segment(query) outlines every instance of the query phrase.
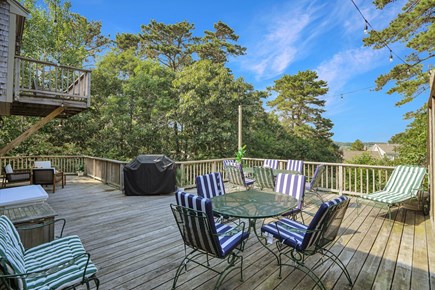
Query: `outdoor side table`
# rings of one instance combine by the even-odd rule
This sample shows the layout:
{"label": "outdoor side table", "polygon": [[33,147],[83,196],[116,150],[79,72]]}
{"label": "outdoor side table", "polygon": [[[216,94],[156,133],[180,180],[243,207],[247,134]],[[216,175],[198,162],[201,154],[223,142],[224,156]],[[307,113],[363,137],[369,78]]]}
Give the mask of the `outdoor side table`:
{"label": "outdoor side table", "polygon": [[[43,223],[52,222],[57,214],[54,210],[47,202],[42,203],[12,208],[0,209],[0,215],[6,215],[13,223],[17,227],[29,226]],[[54,224],[39,228],[28,230],[18,230],[23,246],[27,249],[54,240],[55,233]]]}

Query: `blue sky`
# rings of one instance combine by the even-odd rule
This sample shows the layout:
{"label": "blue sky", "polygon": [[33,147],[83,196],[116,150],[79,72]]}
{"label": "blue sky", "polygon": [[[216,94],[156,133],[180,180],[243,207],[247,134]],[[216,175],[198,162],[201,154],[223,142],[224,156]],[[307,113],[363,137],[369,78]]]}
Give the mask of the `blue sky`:
{"label": "blue sky", "polygon": [[[364,25],[364,21],[350,0],[295,0],[291,1],[239,0],[202,1],[198,0],[123,1],[105,0],[72,0],[72,10],[92,20],[102,21],[104,34],[109,34],[113,38],[115,34],[124,32],[139,33],[141,24],[148,24],[150,20],[171,24],[185,20],[195,24],[195,34],[202,35],[204,30],[213,30],[213,24],[220,20],[232,27],[239,36],[239,44],[247,48],[246,55],[231,59],[228,65],[237,77],[242,77],[259,90],[263,90],[285,74],[292,74],[309,69],[317,71],[320,78],[328,82],[330,91],[325,98],[327,102],[325,116],[334,122],[333,141],[352,141],[359,139],[365,142],[386,142],[391,136],[404,130],[409,121],[403,121],[403,114],[418,108],[426,101],[427,97],[424,93],[413,102],[398,108],[394,104],[401,99],[399,95],[387,95],[385,90],[377,92],[373,91],[374,81],[379,74],[388,72],[398,60],[397,58],[390,63],[388,49],[376,50],[364,47],[362,43]],[[380,29],[388,25],[389,21],[398,13],[403,5],[403,0],[398,1],[383,11],[376,10],[370,1],[355,0],[364,15],[374,28]],[[399,44],[391,44],[393,51],[401,57],[405,58],[405,48]]]}

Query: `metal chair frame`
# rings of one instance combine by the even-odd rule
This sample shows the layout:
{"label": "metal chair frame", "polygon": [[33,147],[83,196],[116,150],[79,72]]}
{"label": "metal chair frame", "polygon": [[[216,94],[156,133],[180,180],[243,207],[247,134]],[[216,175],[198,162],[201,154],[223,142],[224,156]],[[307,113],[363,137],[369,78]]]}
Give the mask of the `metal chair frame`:
{"label": "metal chair frame", "polygon": [[[213,233],[209,218],[205,212],[199,211],[181,206],[179,205],[171,204],[171,208],[184,243],[185,256],[178,267],[174,279],[172,289],[175,289],[178,280],[184,267],[187,272],[187,263],[192,262],[216,273],[220,275],[215,285],[214,289],[219,289],[223,281],[228,274],[234,270],[240,268],[240,281],[243,282],[243,257],[238,253],[243,252],[246,241],[246,239],[242,240],[242,234],[240,237],[241,239],[238,245],[224,256],[218,256],[190,244],[187,238],[186,239],[184,224],[195,225],[198,227],[204,227],[211,238],[215,247],[218,247],[218,238],[219,234]],[[209,256],[221,259],[226,259],[228,264],[223,271],[219,271],[211,267],[209,261]],[[238,226],[234,227],[233,231],[225,233],[224,235],[228,235],[235,230],[245,232],[245,222],[241,222]],[[197,258],[206,254],[206,264],[199,262]],[[187,246],[193,249],[191,252],[187,254]],[[236,263],[240,260],[240,267],[236,267]]]}
{"label": "metal chair frame", "polygon": [[[326,215],[325,219],[321,221],[322,225],[318,229],[309,231],[299,231],[293,228],[288,228],[288,231],[299,232],[307,234],[312,233],[314,234],[319,233],[319,237],[313,245],[302,251],[285,244],[283,240],[277,240],[275,244],[278,251],[279,276],[280,280],[282,276],[282,266],[289,266],[300,270],[309,276],[319,288],[327,290],[319,277],[313,272],[319,267],[327,261],[330,260],[340,268],[348,280],[350,286],[354,285],[353,284],[351,277],[346,267],[336,254],[333,253],[326,248],[330,243],[334,241],[338,233],[339,225],[330,233],[330,227],[334,219],[339,215],[340,224],[349,204],[349,198],[346,201],[330,206]],[[307,258],[316,254],[321,254],[323,257],[319,260],[310,268],[305,265]],[[283,261],[284,256],[289,259],[293,262],[293,264],[285,263]],[[279,227],[277,226],[277,230],[279,234]],[[279,223],[279,219],[278,221],[274,223]]]}

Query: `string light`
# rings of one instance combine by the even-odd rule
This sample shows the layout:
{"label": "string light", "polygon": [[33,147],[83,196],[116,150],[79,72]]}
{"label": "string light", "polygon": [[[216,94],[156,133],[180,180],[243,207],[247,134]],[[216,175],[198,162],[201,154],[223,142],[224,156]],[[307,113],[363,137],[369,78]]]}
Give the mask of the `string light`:
{"label": "string light", "polygon": [[382,37],[377,32],[366,18],[360,9],[354,1],[355,0],[350,0],[353,4],[365,22],[365,27],[364,31],[365,33],[367,29],[367,34],[369,28],[372,30],[374,35],[376,35],[379,40],[382,41],[382,45],[390,50],[390,57],[389,59],[391,63],[393,60],[393,55],[395,56],[401,61],[405,64],[409,64],[398,55],[394,52],[393,51],[386,41],[382,39]]}
{"label": "string light", "polygon": [[368,24],[366,19],[365,23],[364,34],[368,34]]}

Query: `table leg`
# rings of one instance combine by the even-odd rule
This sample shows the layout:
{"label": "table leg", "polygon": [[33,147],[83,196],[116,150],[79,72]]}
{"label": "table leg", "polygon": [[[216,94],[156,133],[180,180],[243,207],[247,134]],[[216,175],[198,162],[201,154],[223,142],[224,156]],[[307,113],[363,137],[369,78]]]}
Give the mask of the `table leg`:
{"label": "table leg", "polygon": [[256,226],[256,219],[249,219],[249,232],[251,231],[251,227],[252,228],[255,235],[258,240],[262,246],[266,249],[272,254],[274,255],[277,261],[278,266],[279,264],[279,259],[278,255],[275,254],[274,251],[269,248],[267,242],[267,238],[262,235],[260,229],[260,234],[258,234]]}

